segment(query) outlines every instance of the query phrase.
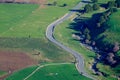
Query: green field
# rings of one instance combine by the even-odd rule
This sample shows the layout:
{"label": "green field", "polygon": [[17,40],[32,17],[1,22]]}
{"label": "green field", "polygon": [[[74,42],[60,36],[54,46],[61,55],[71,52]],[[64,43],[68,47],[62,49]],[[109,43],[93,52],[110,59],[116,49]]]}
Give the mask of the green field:
{"label": "green field", "polygon": [[0,76],[5,75],[7,73],[5,72],[0,70]]}
{"label": "green field", "polygon": [[[57,6],[49,6],[47,5],[42,8],[39,5],[35,4],[0,4],[0,48],[11,48],[11,50],[14,49],[21,49],[22,51],[26,51],[32,54],[33,54],[35,50],[40,51],[40,52],[43,56],[45,58],[49,61],[56,62],[65,62],[70,61],[70,62],[74,60],[72,56],[60,48],[48,41],[45,36],[45,32],[48,25],[55,20],[59,18],[69,11],[70,7],[71,8],[79,2],[79,0],[71,0],[68,3],[67,2],[67,0],[63,0],[65,1],[57,1]],[[67,3],[66,7],[60,7],[59,5],[63,4],[65,3]],[[53,3],[53,0],[48,0],[48,3]],[[39,59],[38,56],[37,58]]]}
{"label": "green field", "polygon": [[[38,59],[40,63],[43,62],[47,63],[48,62],[69,62],[74,61],[74,57],[70,54],[59,47],[56,46],[46,39],[45,34],[46,29],[49,24],[55,20],[56,20],[62,16],[69,11],[70,7],[71,8],[79,2],[79,0],[72,0],[68,2],[67,0],[62,1],[58,0],[60,1],[57,1],[57,6],[47,6],[47,5],[42,8],[38,5],[34,4],[0,4],[0,49],[5,50],[7,49],[12,50],[21,50],[26,52],[30,54],[33,58]],[[37,68],[37,66],[34,67],[26,68],[15,73],[6,79],[7,80],[21,80],[24,78]],[[73,65],[71,66],[65,66],[67,67],[62,66],[60,67],[64,69],[65,68],[68,72],[70,68],[71,70],[70,72],[74,72],[73,70],[75,70],[75,75],[76,79],[78,80],[79,77],[82,78],[86,78],[80,75],[80,77],[79,74]],[[64,74],[62,74],[57,78],[64,78],[65,79],[70,77],[73,80],[74,80],[74,76],[71,76],[71,77]],[[31,55],[35,53],[36,55],[36,50],[38,53],[39,51],[42,56],[42,57]],[[59,6],[63,4],[65,3],[68,5],[65,7],[61,7]],[[57,67],[56,66],[51,66],[52,69],[54,69],[55,67],[55,70],[52,71],[56,71]],[[49,0],[48,3],[52,3],[53,1],[54,0]],[[31,78],[36,76],[33,75]],[[72,73],[69,75],[73,75]],[[41,76],[43,79],[41,80],[45,79]],[[58,71],[60,71],[61,70],[57,70]],[[38,74],[38,73],[39,72],[35,73]],[[62,72],[61,72],[59,73],[64,73]],[[43,74],[44,76],[46,75],[44,74]],[[68,69],[66,68],[69,67]],[[54,76],[53,79],[55,78]],[[76,75],[77,73],[77,77]]]}
{"label": "green field", "polygon": [[[45,66],[39,69],[37,72],[27,79],[28,80],[41,80],[39,79],[46,80],[91,80],[87,78],[86,78],[79,74],[74,65],[72,64],[55,64],[57,65],[53,65]],[[21,73],[29,73],[27,71],[31,70],[29,69],[33,70],[33,67],[30,68],[28,68],[24,70],[21,70],[19,73],[19,71],[15,73],[6,79],[7,80],[17,80],[15,79],[19,80],[23,80],[25,78],[24,74]]]}
{"label": "green field", "polygon": [[22,80],[36,69],[38,66],[31,66],[33,67],[29,67],[24,69],[17,72],[13,72],[15,73],[13,74],[6,79],[4,80],[17,80],[15,79],[20,80]]}

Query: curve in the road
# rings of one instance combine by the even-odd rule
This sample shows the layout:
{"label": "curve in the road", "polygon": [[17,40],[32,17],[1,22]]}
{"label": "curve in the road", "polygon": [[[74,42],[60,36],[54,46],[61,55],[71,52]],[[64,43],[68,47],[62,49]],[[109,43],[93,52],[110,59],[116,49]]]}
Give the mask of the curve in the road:
{"label": "curve in the road", "polygon": [[[81,74],[91,79],[95,80],[93,77],[86,73],[85,69],[83,68],[85,67],[84,64],[84,57],[83,59],[82,55],[79,55],[81,54],[65,46],[56,40],[53,35],[54,29],[56,26],[57,25],[68,19],[71,15],[75,13],[75,12],[70,11],[70,12],[66,14],[62,17],[59,19],[55,21],[49,25],[48,26],[46,30],[46,37],[52,42],[58,45],[59,46],[73,55],[74,55],[74,56],[76,59],[76,63],[77,71],[78,69],[79,73],[83,73]],[[84,6],[86,4],[82,2],[81,1],[78,5],[73,8],[73,10],[77,10],[81,8],[80,7]]]}

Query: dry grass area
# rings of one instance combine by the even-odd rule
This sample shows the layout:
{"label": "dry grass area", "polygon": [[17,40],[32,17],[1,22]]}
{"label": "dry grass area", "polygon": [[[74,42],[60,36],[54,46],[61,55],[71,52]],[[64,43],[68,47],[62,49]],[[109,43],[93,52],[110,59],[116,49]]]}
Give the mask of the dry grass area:
{"label": "dry grass area", "polygon": [[0,70],[2,70],[8,72],[8,74],[6,75],[1,77],[0,80],[2,80],[6,77],[13,72],[17,70],[19,70],[26,67],[38,64],[39,63],[35,60],[29,57],[26,53],[14,51],[0,51]]}

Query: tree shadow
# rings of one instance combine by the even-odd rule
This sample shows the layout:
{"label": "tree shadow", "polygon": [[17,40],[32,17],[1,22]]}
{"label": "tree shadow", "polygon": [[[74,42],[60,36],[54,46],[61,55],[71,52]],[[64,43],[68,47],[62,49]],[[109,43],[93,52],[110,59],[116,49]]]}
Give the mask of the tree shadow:
{"label": "tree shadow", "polygon": [[69,11],[75,12],[84,13],[84,10],[76,9],[70,9]]}
{"label": "tree shadow", "polygon": [[92,3],[94,2],[88,1],[82,1],[80,2],[87,3]]}
{"label": "tree shadow", "polygon": [[100,4],[100,6],[106,9],[107,9],[107,4]]}
{"label": "tree shadow", "polygon": [[97,24],[96,24],[98,21],[101,15],[103,15],[103,13],[97,13],[93,15],[92,14],[92,18],[84,17],[79,17],[75,18],[73,22],[69,24],[69,27],[66,27],[75,31],[76,32],[72,34],[74,34],[81,37],[82,36],[83,36],[82,39],[82,40],[86,40],[84,39],[83,38],[84,36],[85,38],[84,32],[86,28],[89,30],[89,34],[91,38],[91,41],[95,41],[96,42],[96,46],[103,46],[98,48],[103,49],[107,46],[109,46],[106,44],[110,44],[105,42],[104,44],[103,40],[107,37],[101,33],[104,33],[105,32],[107,28],[103,26],[105,26],[105,24],[102,24],[101,27],[97,27]]}

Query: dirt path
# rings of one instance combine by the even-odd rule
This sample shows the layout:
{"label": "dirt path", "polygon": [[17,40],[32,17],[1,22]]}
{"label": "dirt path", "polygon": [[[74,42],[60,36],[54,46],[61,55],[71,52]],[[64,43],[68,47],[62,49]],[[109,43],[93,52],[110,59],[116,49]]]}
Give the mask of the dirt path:
{"label": "dirt path", "polygon": [[53,63],[51,64],[47,64],[39,66],[38,68],[33,71],[33,72],[23,79],[23,80],[27,80],[29,78],[34,74],[40,69],[47,66],[54,65],[59,65],[68,64],[72,64],[70,63]]}

